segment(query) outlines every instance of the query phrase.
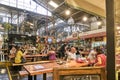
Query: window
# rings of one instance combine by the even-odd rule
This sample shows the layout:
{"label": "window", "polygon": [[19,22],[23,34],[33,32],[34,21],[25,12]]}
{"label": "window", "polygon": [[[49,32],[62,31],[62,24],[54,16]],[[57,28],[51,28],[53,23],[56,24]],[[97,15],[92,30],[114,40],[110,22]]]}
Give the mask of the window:
{"label": "window", "polygon": [[51,12],[50,12],[46,9],[34,2],[35,1],[29,0],[0,0],[0,3],[6,5],[19,8],[21,9],[25,9],[26,10],[35,12],[41,14],[51,16]]}

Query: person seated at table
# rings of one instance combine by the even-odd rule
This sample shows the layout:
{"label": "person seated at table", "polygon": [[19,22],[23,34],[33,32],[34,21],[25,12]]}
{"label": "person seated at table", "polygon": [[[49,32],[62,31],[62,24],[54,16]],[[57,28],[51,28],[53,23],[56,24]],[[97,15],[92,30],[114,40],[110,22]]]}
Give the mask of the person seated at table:
{"label": "person seated at table", "polygon": [[69,53],[68,54],[68,59],[75,60],[76,60],[76,56],[77,58],[76,53],[77,51],[75,47],[71,47],[71,49]]}
{"label": "person seated at table", "polygon": [[98,48],[96,49],[97,55],[96,60],[94,66],[101,66],[106,67],[106,55],[102,53],[102,50]]}
{"label": "person seated at table", "polygon": [[67,60],[68,56],[70,52],[71,47],[70,49],[70,47],[66,47],[65,51],[65,55],[64,60]]}
{"label": "person seated at table", "polygon": [[84,54],[84,48],[80,48],[79,51],[79,52],[83,58]]}
{"label": "person seated at table", "polygon": [[97,51],[96,53],[96,47],[92,49],[89,54],[87,58],[88,62],[89,60],[90,65],[93,65],[95,63]]}
{"label": "person seated at table", "polygon": [[[23,56],[27,53],[23,53],[18,45],[16,48],[17,49],[15,57],[15,63],[21,63],[25,62],[25,57]],[[24,60],[24,61],[23,62],[23,60]]]}
{"label": "person seated at table", "polygon": [[76,51],[76,58],[81,58],[82,56],[81,52],[80,54],[80,49],[77,47],[75,47]]}
{"label": "person seated at table", "polygon": [[62,45],[61,46],[58,51],[59,53],[58,52],[59,58],[63,59],[65,56],[65,50],[67,46],[67,43],[65,43]]}
{"label": "person seated at table", "polygon": [[36,47],[32,45],[31,50],[32,48],[32,53],[35,54],[36,54]]}
{"label": "person seated at table", "polygon": [[54,46],[53,48],[52,46],[48,53],[49,59],[50,60],[56,60],[56,54]]}
{"label": "person seated at table", "polygon": [[11,50],[10,51],[10,55],[11,55],[15,56],[16,50],[15,46],[12,46]]}

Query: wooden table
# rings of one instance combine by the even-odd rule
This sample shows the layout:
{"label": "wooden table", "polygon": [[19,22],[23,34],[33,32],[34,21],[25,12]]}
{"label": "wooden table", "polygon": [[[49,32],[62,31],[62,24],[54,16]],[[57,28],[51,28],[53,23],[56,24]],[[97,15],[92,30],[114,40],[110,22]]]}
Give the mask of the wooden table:
{"label": "wooden table", "polygon": [[[34,54],[32,55],[25,55],[26,59],[28,57],[40,57],[47,56],[47,54]],[[16,56],[12,55],[9,55],[9,58],[14,58]]]}
{"label": "wooden table", "polygon": [[[26,58],[32,58],[41,57],[45,57],[49,55],[46,54],[35,54],[31,55],[25,55]],[[12,60],[10,59],[15,58],[15,55],[9,55],[9,60]]]}
{"label": "wooden table", "polygon": [[36,54],[32,55],[25,55],[25,57],[40,57],[47,56],[47,54]]}
{"label": "wooden table", "polygon": [[26,58],[34,58],[31,60],[36,61],[35,59],[38,57],[45,57],[49,55],[46,54],[35,54],[31,55],[25,55]]}
{"label": "wooden table", "polygon": [[25,65],[23,66],[28,73],[29,73],[28,78],[28,80],[32,80],[32,76],[34,76],[34,80],[36,80],[36,75],[43,74],[43,80],[46,80],[46,73],[48,73],[53,72],[53,68],[62,67],[79,67],[86,66],[89,64],[87,63],[78,63],[75,61],[71,61],[68,63],[60,65],[58,64],[54,61],[50,63],[39,64],[31,65]]}
{"label": "wooden table", "polygon": [[69,79],[72,80],[81,80],[80,76],[82,75],[86,75],[90,77],[92,76],[90,75],[99,75],[100,76],[100,80],[106,80],[106,76],[105,69],[106,68],[102,67],[98,66],[100,67],[94,66],[90,67],[81,67],[77,68],[79,67],[70,68],[72,67],[68,68],[63,68],[65,67],[59,68],[54,68],[53,80],[63,80],[66,76],[68,78],[69,75]]}

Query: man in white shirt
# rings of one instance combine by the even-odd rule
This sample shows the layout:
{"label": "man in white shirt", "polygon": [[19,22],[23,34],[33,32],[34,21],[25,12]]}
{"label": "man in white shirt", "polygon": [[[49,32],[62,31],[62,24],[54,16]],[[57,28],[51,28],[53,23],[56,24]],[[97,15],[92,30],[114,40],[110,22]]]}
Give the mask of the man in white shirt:
{"label": "man in white shirt", "polygon": [[76,53],[77,51],[75,47],[71,47],[71,49],[69,53],[68,54],[68,59],[71,59],[76,60]]}

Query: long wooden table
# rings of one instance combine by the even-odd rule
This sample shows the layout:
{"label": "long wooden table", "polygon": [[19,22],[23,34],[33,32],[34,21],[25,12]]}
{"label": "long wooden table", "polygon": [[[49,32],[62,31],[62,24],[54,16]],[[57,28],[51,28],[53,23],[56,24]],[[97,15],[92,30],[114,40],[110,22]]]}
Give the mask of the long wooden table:
{"label": "long wooden table", "polygon": [[[28,57],[40,57],[47,56],[47,54],[34,54],[32,55],[25,55],[26,59]],[[15,56],[13,55],[9,55],[9,58],[15,58]]]}
{"label": "long wooden table", "polygon": [[46,73],[48,73],[53,72],[53,68],[62,67],[67,67],[65,68],[70,67],[79,67],[86,66],[89,64],[87,63],[78,63],[75,61],[71,61],[67,63],[60,65],[56,63],[58,62],[54,61],[53,62],[40,64],[30,65],[25,65],[23,66],[28,73],[29,73],[28,78],[28,80],[32,80],[32,76],[34,76],[34,80],[36,80],[36,75],[43,74],[43,80],[46,80]]}
{"label": "long wooden table", "polygon": [[[45,57],[49,55],[45,54],[36,54],[30,55],[26,54],[28,55],[23,55],[27,58],[32,58],[41,57]],[[9,60],[16,58],[15,57],[15,55],[9,55]],[[34,60],[34,59],[33,58],[33,60]]]}

